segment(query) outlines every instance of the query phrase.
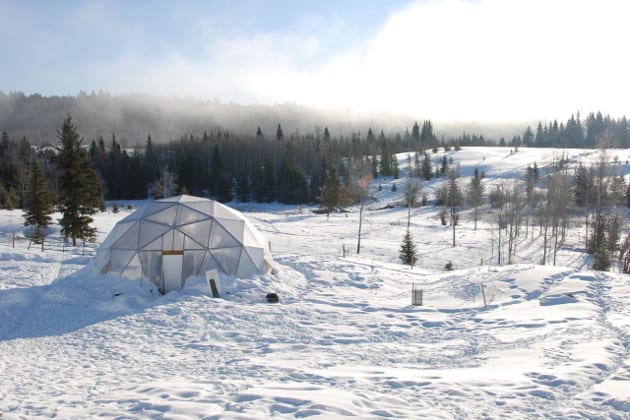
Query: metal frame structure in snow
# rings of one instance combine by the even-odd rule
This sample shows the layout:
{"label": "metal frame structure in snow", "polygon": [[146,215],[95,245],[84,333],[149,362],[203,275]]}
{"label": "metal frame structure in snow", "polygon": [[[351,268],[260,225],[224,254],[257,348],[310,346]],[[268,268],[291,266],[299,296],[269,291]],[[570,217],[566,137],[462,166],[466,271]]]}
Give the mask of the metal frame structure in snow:
{"label": "metal frame structure in snow", "polygon": [[157,285],[163,293],[179,288],[171,281],[166,286],[164,276],[163,255],[182,255],[181,289],[189,276],[203,276],[206,271],[214,269],[223,274],[243,278],[266,273],[271,267],[271,255],[268,244],[260,232],[239,212],[213,200],[185,195],[181,195],[151,202],[118,222],[98,249],[95,258],[95,264],[102,273],[113,272],[132,279],[145,278]]}

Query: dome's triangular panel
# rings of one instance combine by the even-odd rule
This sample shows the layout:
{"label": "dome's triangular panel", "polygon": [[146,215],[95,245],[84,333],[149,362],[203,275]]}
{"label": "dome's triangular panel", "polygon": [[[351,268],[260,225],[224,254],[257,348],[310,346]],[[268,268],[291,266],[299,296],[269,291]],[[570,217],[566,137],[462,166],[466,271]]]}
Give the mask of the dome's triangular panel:
{"label": "dome's triangular panel", "polygon": [[114,242],[112,242],[111,246],[112,248],[123,249],[138,250],[139,233],[140,227],[139,229],[140,224],[136,222],[133,226],[129,229]]}
{"label": "dome's triangular panel", "polygon": [[240,260],[238,266],[237,276],[246,277],[250,277],[248,276],[254,275],[260,271],[260,268],[256,266],[249,254],[244,250],[241,254]]}
{"label": "dome's triangular panel", "polygon": [[203,260],[199,273],[200,275],[204,273],[209,270],[215,269],[221,271],[223,271],[223,269],[214,257],[208,252],[207,252]]}
{"label": "dome's triangular panel", "polygon": [[172,229],[166,233],[162,236],[163,242],[163,250],[183,250],[184,240],[184,234],[175,229]]}
{"label": "dome's triangular panel", "polygon": [[171,227],[161,224],[145,220],[140,221],[140,236],[141,234],[139,245],[140,249],[145,249],[149,243],[150,244],[154,245],[155,239],[159,238],[166,233],[171,230]]}
{"label": "dome's triangular panel", "polygon": [[143,275],[142,264],[139,255],[135,254],[129,262],[126,267],[121,274],[129,278],[134,279],[140,279]]}
{"label": "dome's triangular panel", "polygon": [[240,246],[241,244],[238,240],[219,223],[215,220],[212,229],[209,242],[209,249],[231,247]]}
{"label": "dome's triangular panel", "polygon": [[194,210],[212,217],[214,214],[214,207],[212,203],[208,200],[206,201],[187,202],[183,205]]}
{"label": "dome's triangular panel", "polygon": [[260,269],[263,264],[263,262],[265,258],[265,251],[263,248],[257,247],[249,247],[247,246],[243,248],[244,252],[243,253],[248,255],[253,263],[259,267]]}
{"label": "dome's triangular panel", "polygon": [[184,234],[184,242],[183,249],[186,250],[206,250],[208,249],[207,244],[202,244],[200,243],[190,236]]}
{"label": "dome's triangular panel", "polygon": [[170,226],[174,225],[176,214],[177,216],[177,206],[173,205],[162,210],[151,214],[145,217],[145,220],[153,221],[154,222],[164,224]]}
{"label": "dome's triangular panel", "polygon": [[179,208],[175,222],[175,225],[179,226],[184,225],[191,223],[209,219],[210,217],[208,214],[202,213],[192,209],[182,204]]}
{"label": "dome's triangular panel", "polygon": [[188,195],[180,195],[179,198],[178,202],[182,203],[199,202],[210,202],[210,200],[199,197],[192,196]]}
{"label": "dome's triangular panel", "polygon": [[110,256],[109,247],[108,247],[96,253],[94,260],[94,263],[99,270],[100,270],[104,269],[109,262],[110,260]]}
{"label": "dome's triangular panel", "polygon": [[185,248],[184,246],[185,236],[183,233],[178,230],[174,230],[173,233],[173,240],[172,249],[177,250],[184,250]]}
{"label": "dome's triangular panel", "polygon": [[116,241],[123,235],[132,227],[138,222],[133,221],[125,222],[127,221],[122,221],[116,224],[106,239],[101,246],[109,246]]}
{"label": "dome's triangular panel", "polygon": [[159,279],[161,274],[162,255],[161,251],[143,251],[138,254],[142,263],[144,276],[150,279]]}
{"label": "dome's triangular panel", "polygon": [[240,254],[243,248],[239,246],[240,247],[226,248],[221,248],[209,250],[211,254],[223,268],[222,272],[223,271],[227,273],[237,273],[238,263],[240,259]]}
{"label": "dome's triangular panel", "polygon": [[121,223],[135,221],[141,219],[144,215],[145,209],[146,211],[147,206],[146,205],[139,208],[135,211],[127,216],[118,223]]}
{"label": "dome's triangular panel", "polygon": [[221,219],[216,219],[217,222],[227,231],[241,244],[243,240],[243,235],[245,224],[243,220]]}
{"label": "dome's triangular panel", "polygon": [[247,226],[246,225],[243,234],[242,241],[243,245],[248,246],[256,246],[260,247],[264,246],[264,238],[261,242],[261,238],[257,235],[255,235],[253,231]]}
{"label": "dome's triangular panel", "polygon": [[242,220],[243,220],[242,214],[241,216],[235,211],[220,203],[214,201],[214,212],[213,216],[218,219]]}
{"label": "dome's triangular panel", "polygon": [[141,248],[141,251],[160,251],[164,249],[163,242],[163,237],[160,236],[151,242],[145,245]]}
{"label": "dome's triangular panel", "polygon": [[213,224],[212,220],[205,220],[200,222],[188,224],[184,226],[179,227],[179,229],[196,242],[204,248],[208,248],[209,241],[211,229]]}
{"label": "dome's triangular panel", "polygon": [[163,211],[163,210],[174,207],[177,204],[166,202],[158,201],[154,201],[149,203],[145,208],[144,206],[142,218],[145,219],[149,216],[157,212]]}
{"label": "dome's triangular panel", "polygon": [[205,257],[207,253],[205,250],[195,250],[193,251],[187,251],[184,253],[183,268],[183,278],[185,279],[191,276],[201,275],[199,271]]}
{"label": "dome's triangular panel", "polygon": [[117,273],[122,273],[136,253],[136,252],[132,250],[118,249],[110,249],[110,260],[111,264],[110,267],[110,271]]}

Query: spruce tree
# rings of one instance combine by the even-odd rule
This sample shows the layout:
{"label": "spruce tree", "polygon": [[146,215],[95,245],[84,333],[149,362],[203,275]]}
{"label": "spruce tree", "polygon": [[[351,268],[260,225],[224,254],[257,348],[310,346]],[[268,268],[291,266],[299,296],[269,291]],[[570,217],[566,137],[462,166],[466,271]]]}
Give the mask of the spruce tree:
{"label": "spruce tree", "polygon": [[33,155],[30,166],[30,174],[27,193],[24,210],[25,226],[34,226],[35,230],[33,233],[32,238],[39,241],[44,235],[43,230],[50,224],[51,220],[50,211],[51,213],[50,192],[43,171],[39,162]]}
{"label": "spruce tree", "polygon": [[325,141],[329,141],[331,137],[330,134],[328,127],[326,126],[324,129],[324,133],[323,137]]}
{"label": "spruce tree", "polygon": [[407,230],[400,248],[399,257],[402,263],[413,267],[416,261],[416,246],[412,236],[409,229]]}
{"label": "spruce tree", "polygon": [[426,180],[431,180],[433,176],[432,163],[430,157],[428,153],[424,153],[424,157],[422,161],[421,167],[422,177]]}
{"label": "spruce tree", "polygon": [[220,186],[221,178],[223,174],[223,159],[218,145],[215,145],[212,156],[212,161],[210,170],[209,185],[209,192],[211,196],[217,196]]}
{"label": "spruce tree", "polygon": [[295,159],[291,143],[285,144],[285,151],[283,159],[280,166],[277,182],[277,197],[279,202],[286,204],[301,204],[306,202],[307,190],[306,182],[302,168]]}
{"label": "spruce tree", "polygon": [[328,214],[340,205],[341,191],[341,187],[336,169],[333,165],[328,172],[325,184],[321,191],[319,198],[322,207]]}
{"label": "spruce tree", "polygon": [[606,244],[605,239],[596,238],[595,243],[594,255],[592,268],[595,270],[604,271],[609,271],[611,264]]}
{"label": "spruce tree", "polygon": [[474,230],[477,230],[478,213],[478,209],[483,203],[483,196],[485,188],[481,181],[481,178],[479,173],[478,168],[475,168],[474,173],[469,186],[467,199],[468,203],[474,210],[473,217],[474,215]]}
{"label": "spruce tree", "polygon": [[243,170],[237,175],[236,180],[235,192],[237,199],[241,202],[248,202],[250,195],[250,186],[249,179],[248,175],[246,171]]}
{"label": "spruce tree", "polygon": [[72,238],[72,244],[76,247],[77,239],[92,240],[97,230],[89,225],[93,220],[90,216],[98,210],[102,202],[100,194],[100,180],[89,159],[87,151],[82,148],[82,141],[69,113],[63,123],[62,129],[56,133],[61,143],[56,163],[59,176],[58,185],[59,201],[62,217],[59,221],[62,227],[61,232],[66,238]]}
{"label": "spruce tree", "polygon": [[415,149],[419,146],[420,140],[420,128],[417,122],[414,122],[414,124],[412,128],[411,137],[412,145]]}
{"label": "spruce tree", "polygon": [[459,178],[459,173],[457,169],[450,169],[448,173],[449,179],[446,190],[445,203],[449,210],[453,233],[452,247],[456,247],[455,234],[455,228],[458,223],[460,211],[463,205],[463,195],[456,180]]}
{"label": "spruce tree", "polygon": [[281,141],[284,139],[284,136],[282,128],[280,124],[279,123],[277,128],[276,135],[276,140]]}

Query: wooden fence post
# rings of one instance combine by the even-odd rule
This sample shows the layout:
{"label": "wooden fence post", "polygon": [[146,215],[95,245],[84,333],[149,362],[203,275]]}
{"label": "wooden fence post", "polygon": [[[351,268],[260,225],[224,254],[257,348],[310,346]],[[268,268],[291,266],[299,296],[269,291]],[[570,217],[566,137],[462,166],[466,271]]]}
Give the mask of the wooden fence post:
{"label": "wooden fence post", "polygon": [[485,294],[484,285],[483,283],[480,283],[480,286],[483,299],[484,305],[485,308],[487,305],[486,298]]}
{"label": "wooden fence post", "polygon": [[13,248],[15,248],[15,233],[13,233],[12,236]]}

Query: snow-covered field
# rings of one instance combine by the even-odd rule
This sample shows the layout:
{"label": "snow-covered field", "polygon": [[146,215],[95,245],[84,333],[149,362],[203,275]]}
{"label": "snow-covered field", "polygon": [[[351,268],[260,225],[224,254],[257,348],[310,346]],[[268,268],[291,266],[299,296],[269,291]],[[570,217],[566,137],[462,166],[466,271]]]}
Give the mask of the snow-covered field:
{"label": "snow-covered field", "polygon": [[[630,418],[630,277],[616,272],[608,273],[589,271],[589,258],[584,252],[583,227],[576,224],[558,255],[558,266],[540,266],[541,242],[536,234],[520,241],[515,265],[497,267],[492,225],[482,221],[476,231],[466,214],[457,230],[457,247],[451,247],[451,227],[440,225],[435,208],[417,208],[412,210],[412,232],[418,246],[418,266],[412,269],[399,264],[398,252],[406,227],[407,209],[397,206],[405,180],[375,180],[370,192],[379,200],[370,202],[364,216],[360,254],[356,254],[359,207],[328,217],[311,213],[311,209],[272,205],[236,204],[269,239],[277,266],[275,274],[240,281],[239,291],[223,299],[212,299],[194,278],[186,289],[159,297],[151,287],[114,276],[97,275],[90,266],[93,249],[40,248],[19,240],[13,249],[11,233],[23,231],[20,211],[0,211],[0,411],[3,419],[32,418],[283,418],[360,416],[366,418]],[[477,167],[486,172],[488,185],[503,178],[522,177],[524,168],[535,161],[541,168],[560,152],[541,149],[469,148],[450,153],[466,177]],[[95,222],[102,240],[114,223],[130,211],[99,213]],[[568,150],[571,161],[596,159],[597,151]],[[423,290],[423,306],[411,306],[411,285]],[[629,151],[616,150],[621,166],[627,176]],[[264,294],[273,291],[279,293],[281,304],[266,304]],[[451,260],[456,270],[446,272],[442,267]],[[404,177],[407,154],[399,156]],[[425,190],[431,194],[437,183],[429,183]],[[391,192],[391,182],[397,182],[398,192]]]}

